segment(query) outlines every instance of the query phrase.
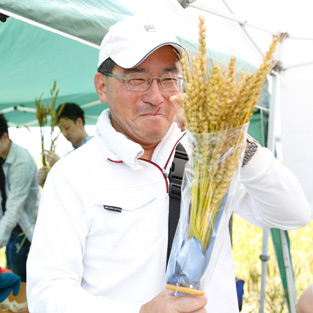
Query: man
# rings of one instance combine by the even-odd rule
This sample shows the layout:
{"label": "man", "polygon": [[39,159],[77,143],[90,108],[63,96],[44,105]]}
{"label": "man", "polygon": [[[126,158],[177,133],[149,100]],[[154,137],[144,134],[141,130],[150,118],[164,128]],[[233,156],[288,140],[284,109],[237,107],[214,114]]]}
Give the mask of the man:
{"label": "man", "polygon": [[[33,233],[37,209],[37,205],[39,194],[39,187],[37,181],[37,166],[31,154],[25,149],[12,142],[9,137],[7,122],[3,115],[0,115],[0,154],[2,166],[1,194],[0,229],[0,247],[6,246],[6,254],[7,268],[11,270],[16,274],[20,276],[22,281],[26,281],[26,261]],[[27,238],[21,235],[24,232]]]}
{"label": "man", "polygon": [[[222,245],[222,252],[214,276],[206,287],[204,296],[189,296],[175,297],[168,290],[164,291],[168,232],[168,175],[173,159],[173,150],[184,134],[174,122],[177,111],[170,99],[182,88],[182,68],[179,61],[184,49],[164,24],[138,17],[129,17],[111,27],[102,42],[99,55],[98,72],[95,76],[95,86],[101,101],[110,105],[100,116],[97,123],[97,136],[82,147],[57,163],[49,175],[42,196],[37,225],[28,263],[28,299],[31,313],[100,312],[154,313],[179,312],[205,312],[224,313],[238,312],[230,240]],[[259,147],[254,155],[243,168],[241,174],[243,182],[239,193],[236,210],[249,220],[262,227],[296,228],[305,225],[310,220],[310,208],[295,177],[275,159],[267,149]]]}
{"label": "man", "polygon": [[[74,103],[66,103],[60,105],[57,109],[58,116],[57,123],[62,133],[67,140],[70,141],[74,149],[76,149],[81,146],[93,137],[89,136],[85,129],[85,123],[84,112],[81,107]],[[46,150],[44,153],[46,157],[48,163],[51,168],[60,158],[56,153],[52,151]],[[38,181],[41,186],[43,186],[47,176],[49,168],[44,166],[39,169],[38,174]]]}

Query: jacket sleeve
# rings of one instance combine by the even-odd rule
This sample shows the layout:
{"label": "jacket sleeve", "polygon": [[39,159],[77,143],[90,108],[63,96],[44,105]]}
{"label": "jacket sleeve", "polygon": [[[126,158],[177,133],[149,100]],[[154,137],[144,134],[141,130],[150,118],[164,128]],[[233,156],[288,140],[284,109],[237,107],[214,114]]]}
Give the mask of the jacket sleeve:
{"label": "jacket sleeve", "polygon": [[90,227],[83,202],[69,181],[60,174],[55,172],[56,164],[49,174],[42,193],[34,235],[27,263],[27,296],[30,313],[73,313],[99,312],[122,313],[139,313],[141,304],[134,304],[115,301],[100,295],[93,295],[82,288],[84,267],[83,261],[86,243]]}
{"label": "jacket sleeve", "polygon": [[309,204],[305,196],[301,186],[294,174],[290,170],[277,160],[267,148],[259,147],[252,159],[245,166],[241,168],[240,177],[239,195],[234,206],[234,211],[247,220],[260,228],[277,228],[285,230],[297,229],[306,225],[310,222],[311,212]]}
{"label": "jacket sleeve", "polygon": [[7,192],[6,209],[5,213],[0,222],[0,247],[5,246],[8,242],[11,235],[12,231],[17,224],[21,216],[25,203],[30,192],[34,170],[36,173],[36,168],[32,166],[32,163],[28,161],[28,159],[17,158],[16,162],[11,165],[8,171],[8,175],[6,177],[7,182],[5,183],[9,185],[9,189]]}

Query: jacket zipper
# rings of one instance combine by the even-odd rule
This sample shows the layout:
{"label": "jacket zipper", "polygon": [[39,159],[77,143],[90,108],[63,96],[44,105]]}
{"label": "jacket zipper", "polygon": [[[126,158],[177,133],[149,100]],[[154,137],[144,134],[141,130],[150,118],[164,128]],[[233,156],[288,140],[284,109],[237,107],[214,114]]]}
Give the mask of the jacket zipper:
{"label": "jacket zipper", "polygon": [[170,192],[169,191],[169,188],[168,175],[165,169],[163,169],[157,164],[149,160],[144,159],[140,158],[140,160],[144,161],[151,164],[152,165],[154,165],[162,174],[165,181],[166,189],[166,193]]}

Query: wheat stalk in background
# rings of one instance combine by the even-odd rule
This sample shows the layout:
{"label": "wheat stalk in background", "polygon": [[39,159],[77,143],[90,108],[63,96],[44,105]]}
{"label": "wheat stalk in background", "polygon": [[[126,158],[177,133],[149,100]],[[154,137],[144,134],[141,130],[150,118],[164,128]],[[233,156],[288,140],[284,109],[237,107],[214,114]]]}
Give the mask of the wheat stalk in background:
{"label": "wheat stalk in background", "polygon": [[36,115],[40,129],[41,139],[42,161],[43,166],[47,166],[44,153],[45,147],[45,143],[44,145],[45,140],[44,131],[45,126],[48,126],[48,120],[50,120],[50,136],[51,138],[50,151],[55,151],[56,141],[59,134],[54,137],[53,133],[55,128],[57,124],[58,116],[62,113],[63,107],[56,113],[55,109],[57,97],[59,92],[59,89],[56,90],[56,82],[55,80],[53,86],[50,92],[50,96],[51,94],[53,100],[51,106],[48,102],[47,107],[43,102],[42,104],[41,98],[35,99]]}
{"label": "wheat stalk in background", "polygon": [[[182,57],[182,61],[185,84],[186,99],[181,100],[186,122],[186,128],[194,138],[191,161],[193,175],[192,179],[189,236],[197,238],[206,252],[216,218],[223,199],[238,167],[244,147],[243,139],[246,131],[239,131],[239,135],[235,134],[238,127],[243,127],[247,124],[258,101],[268,74],[273,66],[272,59],[279,39],[275,37],[261,65],[256,73],[241,71],[237,76],[236,69],[236,58],[232,56],[227,67],[216,62],[212,68],[208,68],[208,61],[205,42],[206,30],[203,17],[200,17],[199,30],[199,47],[198,54],[194,56],[189,65],[186,54]],[[219,136],[215,141],[207,138],[215,135]],[[230,156],[223,159],[231,150]]]}

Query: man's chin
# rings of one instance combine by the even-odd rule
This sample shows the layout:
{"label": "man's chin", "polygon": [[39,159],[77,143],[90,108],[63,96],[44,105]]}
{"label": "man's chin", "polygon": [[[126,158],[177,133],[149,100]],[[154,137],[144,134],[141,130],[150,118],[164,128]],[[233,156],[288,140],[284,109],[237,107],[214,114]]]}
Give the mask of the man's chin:
{"label": "man's chin", "polygon": [[156,143],[156,144],[160,142],[166,134],[167,132],[168,131],[164,132],[153,132],[149,131],[151,132],[145,132],[143,136],[142,137],[142,141],[146,144],[151,144]]}

